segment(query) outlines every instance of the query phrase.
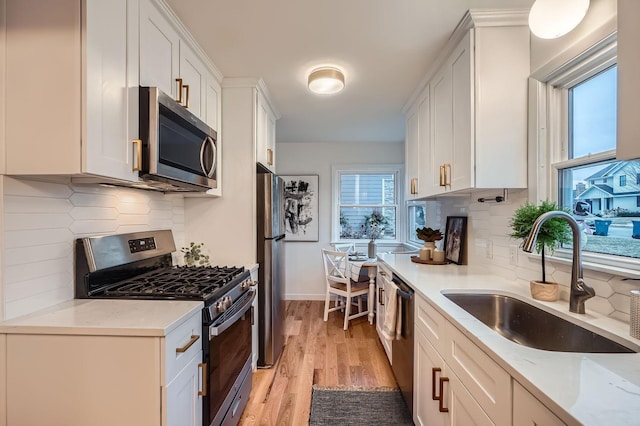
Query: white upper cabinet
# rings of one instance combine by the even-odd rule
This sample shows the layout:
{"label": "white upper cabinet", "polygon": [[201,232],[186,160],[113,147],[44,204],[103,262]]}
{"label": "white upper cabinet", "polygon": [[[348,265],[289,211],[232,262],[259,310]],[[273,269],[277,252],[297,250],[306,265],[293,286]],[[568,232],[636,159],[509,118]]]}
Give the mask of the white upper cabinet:
{"label": "white upper cabinet", "polygon": [[416,199],[427,194],[429,185],[428,176],[425,174],[428,167],[425,165],[431,161],[430,144],[431,139],[430,132],[430,121],[429,88],[427,87],[420,95],[414,106],[407,112],[406,123],[405,160],[406,179],[405,188],[406,186],[405,198],[408,200]]}
{"label": "white upper cabinet", "polygon": [[[223,82],[224,102],[224,113],[223,117],[225,138],[233,141],[233,145],[226,148],[233,151],[232,155],[237,158],[247,159],[251,158],[252,168],[258,162],[273,172],[276,170],[276,158],[275,147],[277,114],[270,101],[267,88],[263,80],[254,78],[225,78]],[[229,174],[235,181],[242,178],[241,170],[235,165],[234,171],[230,169]]]}
{"label": "white upper cabinet", "polygon": [[[137,21],[131,22],[127,17],[137,14],[137,0],[119,0],[106,3],[98,0],[71,0],[56,2],[41,0],[12,1],[6,4],[6,57],[6,127],[5,140],[7,173],[17,175],[59,175],[90,174],[132,181],[137,181],[135,148],[132,141],[138,137],[138,40]],[[55,27],[58,31],[44,31]]]}
{"label": "white upper cabinet", "polygon": [[140,0],[140,84],[144,86],[156,86],[169,95],[218,132],[220,104],[220,84],[214,73],[207,64],[208,60],[186,32],[178,29],[182,26],[163,3],[157,0]]}
{"label": "white upper cabinet", "polygon": [[[56,2],[44,0],[0,1],[3,12],[0,41],[5,40],[2,56],[4,76],[1,88],[5,91],[2,106],[6,122],[4,135],[5,173],[12,175],[44,175],[87,176],[127,182],[139,182],[139,85],[157,86],[177,99],[182,95],[182,103],[219,132],[221,104],[219,73],[161,0],[67,0]],[[183,77],[182,85],[176,80]]]}
{"label": "white upper cabinet", "polygon": [[640,14],[640,3],[636,0],[618,0],[617,4],[618,12],[617,18],[618,26],[618,89],[617,142],[616,158],[627,160],[640,158],[640,121],[638,117],[640,94],[640,81],[638,77],[640,73],[640,50],[637,45],[640,38],[640,29],[637,23],[637,18]]}
{"label": "white upper cabinet", "polygon": [[[205,93],[204,97],[206,118],[204,121],[210,126],[215,129],[220,133],[220,128],[219,124],[221,121],[221,86],[218,80],[210,73],[209,73],[206,80]],[[220,138],[220,134],[218,134],[218,138]]]}
{"label": "white upper cabinet", "polygon": [[141,0],[140,7],[140,86],[154,86],[176,99],[178,99],[177,79],[179,78],[180,56],[180,36],[167,17],[163,15],[152,0]]}
{"label": "white upper cabinet", "polygon": [[[428,78],[429,94],[429,118],[421,118],[419,127],[420,153],[420,171],[422,183],[417,198],[482,188],[525,188],[527,184],[527,78],[529,74],[529,35],[526,12],[483,12],[471,11],[464,17]],[[428,129],[429,136],[423,136],[423,121]]]}
{"label": "white upper cabinet", "polygon": [[256,121],[255,125],[256,139],[256,160],[273,172],[275,172],[275,126],[276,120],[274,114],[264,93],[258,89],[256,99]]}

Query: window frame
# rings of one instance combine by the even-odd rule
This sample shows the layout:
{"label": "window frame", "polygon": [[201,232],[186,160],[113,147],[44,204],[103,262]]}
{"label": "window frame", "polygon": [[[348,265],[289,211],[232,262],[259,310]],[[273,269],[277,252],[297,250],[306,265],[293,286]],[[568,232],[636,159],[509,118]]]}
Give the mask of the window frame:
{"label": "window frame", "polygon": [[[530,152],[535,153],[529,165],[531,169],[530,182],[534,182],[529,191],[529,202],[536,203],[546,199],[559,202],[559,182],[561,169],[616,159],[616,150],[614,149],[573,159],[569,157],[569,88],[574,86],[617,64],[617,34],[614,33],[582,51],[576,53],[572,59],[542,75],[532,75],[530,82],[531,103],[530,108],[534,113],[531,118],[533,132],[530,138]],[[640,276],[640,262],[636,259],[613,255],[590,252],[582,252],[583,268],[615,274],[634,278]],[[572,258],[572,250],[559,247],[548,260],[563,263],[570,263]],[[536,253],[528,256],[538,256]]]}
{"label": "window frame", "polygon": [[394,205],[385,205],[385,207],[394,207],[396,210],[396,230],[395,239],[376,239],[376,245],[396,245],[402,243],[402,237],[405,232],[405,221],[400,210],[403,205],[404,183],[404,166],[401,164],[384,164],[374,165],[358,164],[356,165],[336,165],[332,166],[332,202],[331,209],[332,213],[331,226],[331,239],[332,243],[350,243],[363,244],[368,240],[362,239],[344,239],[340,238],[340,183],[342,174],[394,174],[395,183]]}

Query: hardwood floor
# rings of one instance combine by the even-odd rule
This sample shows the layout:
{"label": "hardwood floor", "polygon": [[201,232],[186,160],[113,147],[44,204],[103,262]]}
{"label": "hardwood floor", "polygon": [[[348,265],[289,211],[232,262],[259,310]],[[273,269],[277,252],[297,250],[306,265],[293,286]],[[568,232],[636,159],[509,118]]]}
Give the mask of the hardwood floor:
{"label": "hardwood floor", "polygon": [[323,321],[323,301],[288,301],[285,325],[285,346],[277,364],[269,369],[260,369],[253,373],[253,386],[248,404],[240,421],[240,425],[308,425],[312,386],[373,388],[380,387],[397,387],[392,371],[376,332],[375,325],[369,325],[366,316],[350,321],[349,330],[343,331],[343,317],[341,312],[331,312],[327,323]]}

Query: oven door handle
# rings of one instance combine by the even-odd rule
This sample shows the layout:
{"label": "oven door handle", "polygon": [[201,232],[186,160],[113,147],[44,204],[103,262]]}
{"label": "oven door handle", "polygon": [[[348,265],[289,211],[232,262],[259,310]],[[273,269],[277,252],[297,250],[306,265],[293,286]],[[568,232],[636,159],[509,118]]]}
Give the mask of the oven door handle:
{"label": "oven door handle", "polygon": [[249,310],[255,298],[255,293],[256,293],[254,289],[249,289],[250,296],[246,297],[245,301],[240,303],[242,304],[237,307],[232,305],[228,310],[235,310],[236,312],[229,317],[225,319],[220,323],[216,323],[212,324],[209,328],[209,338],[220,335],[238,320],[245,313]]}

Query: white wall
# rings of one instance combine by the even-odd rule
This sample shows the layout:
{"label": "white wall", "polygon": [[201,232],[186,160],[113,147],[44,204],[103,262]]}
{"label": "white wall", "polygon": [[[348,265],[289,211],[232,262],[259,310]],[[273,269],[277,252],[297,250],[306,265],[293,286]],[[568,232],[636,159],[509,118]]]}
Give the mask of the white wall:
{"label": "white wall", "polygon": [[165,195],[154,192],[122,188],[111,188],[94,185],[72,185],[65,183],[42,182],[6,177],[1,177],[3,196],[2,264],[3,278],[0,288],[0,319],[10,319],[74,298],[74,242],[76,238],[93,235],[121,233],[153,229],[172,229],[177,248],[184,246],[184,200],[181,195]]}
{"label": "white wall", "polygon": [[325,285],[321,254],[321,249],[330,247],[331,237],[332,178],[331,171],[332,165],[349,164],[402,164],[404,160],[404,143],[289,143],[277,145],[278,160],[277,173],[282,175],[311,174],[319,174],[319,242],[287,242],[285,246],[286,260],[286,298],[308,300],[323,299],[325,294]]}

